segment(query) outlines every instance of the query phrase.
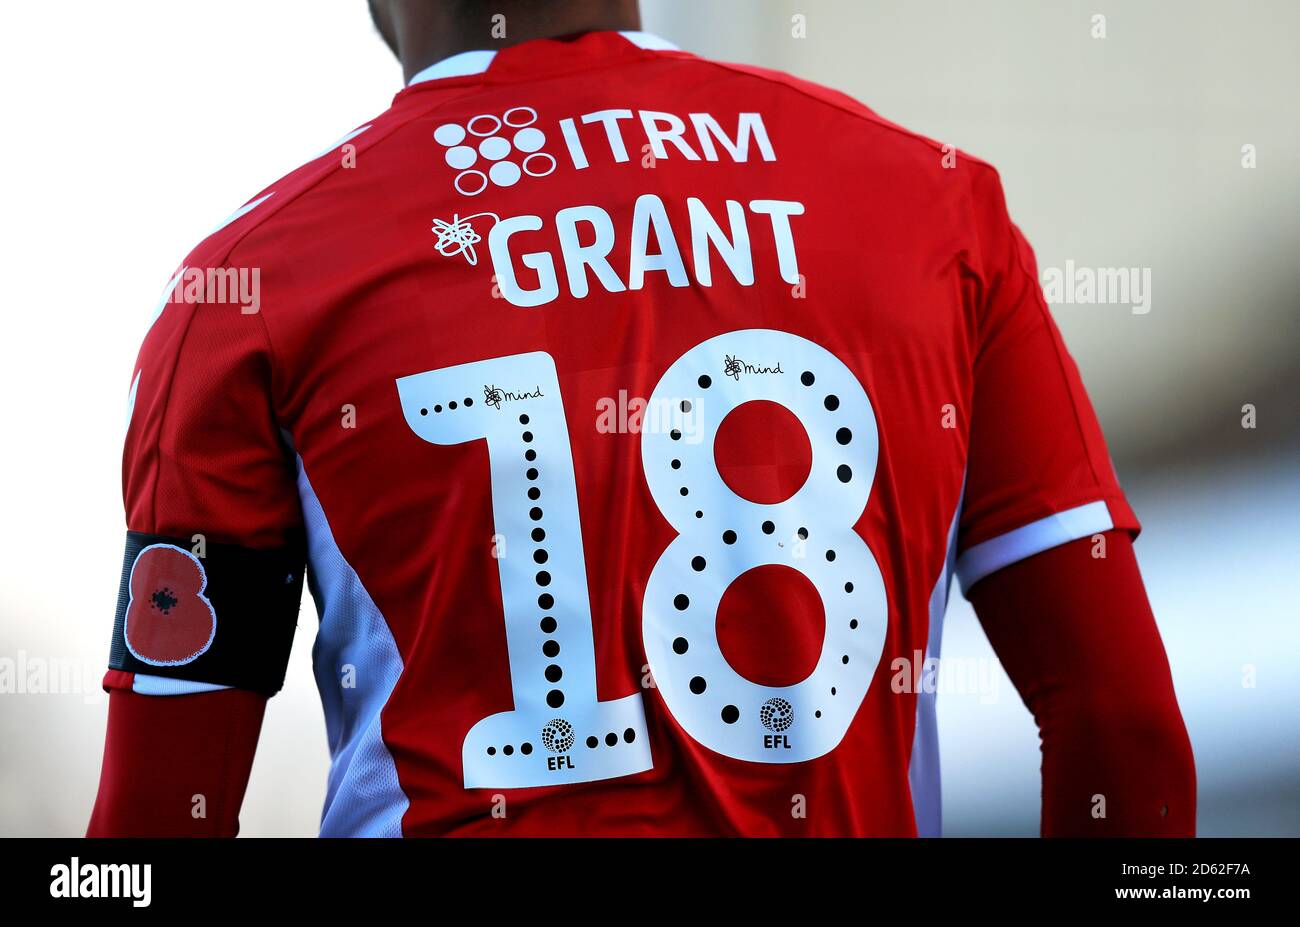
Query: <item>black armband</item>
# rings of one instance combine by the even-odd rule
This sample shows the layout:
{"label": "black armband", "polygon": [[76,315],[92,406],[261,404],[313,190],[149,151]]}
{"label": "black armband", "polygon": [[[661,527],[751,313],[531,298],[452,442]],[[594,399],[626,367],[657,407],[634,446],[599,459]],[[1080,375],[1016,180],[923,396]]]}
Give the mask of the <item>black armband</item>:
{"label": "black armband", "polygon": [[304,543],[273,550],[256,550],[233,545],[205,543],[196,555],[187,539],[128,531],[109,665],[116,670],[221,685],[273,695],[282,687],[301,601],[305,556]]}

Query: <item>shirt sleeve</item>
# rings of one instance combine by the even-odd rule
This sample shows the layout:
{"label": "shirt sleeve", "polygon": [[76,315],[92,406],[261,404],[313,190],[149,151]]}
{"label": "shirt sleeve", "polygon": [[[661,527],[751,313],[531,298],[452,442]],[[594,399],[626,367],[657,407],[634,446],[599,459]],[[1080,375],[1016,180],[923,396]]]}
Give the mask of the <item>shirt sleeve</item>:
{"label": "shirt sleeve", "polygon": [[215,267],[185,266],[170,283],[142,345],[132,381],[123,463],[123,488],[128,532],[106,687],[157,695],[185,694],[232,686],[273,695],[282,685],[301,598],[305,553],[294,456],[272,411],[273,358],[258,300],[260,273],[225,263]]}
{"label": "shirt sleeve", "polygon": [[1001,183],[992,168],[981,168],[972,183],[978,253],[973,254],[976,333],[972,407],[966,484],[959,530],[957,572],[964,592],[988,574],[1055,546],[1113,529],[1123,529],[1135,537],[1141,527],[1121,491],[1101,430],[1076,367],[1049,312],[1039,284],[1034,252],[1007,214]]}

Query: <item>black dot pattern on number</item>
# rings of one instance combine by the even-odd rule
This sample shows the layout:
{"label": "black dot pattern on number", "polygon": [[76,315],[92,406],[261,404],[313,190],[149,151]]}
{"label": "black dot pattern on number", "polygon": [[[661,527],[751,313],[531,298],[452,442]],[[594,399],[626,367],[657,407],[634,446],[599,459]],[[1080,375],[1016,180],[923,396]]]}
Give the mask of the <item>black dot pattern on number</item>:
{"label": "black dot pattern on number", "polygon": [[816,718],[820,718],[822,717],[822,713],[820,709],[814,712],[814,714]]}
{"label": "black dot pattern on number", "polygon": [[690,680],[689,687],[691,692],[696,695],[703,694],[707,688],[707,683],[704,677],[696,676]]}
{"label": "black dot pattern on number", "polygon": [[736,705],[726,705],[721,711],[721,717],[724,722],[728,724],[733,724],[739,719],[740,713]]}
{"label": "black dot pattern on number", "polygon": [[849,656],[847,655],[843,655],[841,660],[842,664],[847,665],[849,662]]}
{"label": "black dot pattern on number", "polygon": [[[563,668],[552,662],[543,671],[548,684],[557,684],[563,676]],[[558,656],[560,649],[559,643],[551,638],[542,643],[542,653],[551,660]],[[557,688],[547,692],[546,701],[551,708],[560,708],[564,702],[564,693]],[[551,615],[545,615],[538,625],[544,634],[553,634],[557,628],[557,623]],[[538,596],[538,606],[544,610],[550,610],[554,604],[554,599],[548,592]],[[538,565],[545,564],[549,559],[549,552],[541,547],[534,551],[533,558]],[[551,574],[545,570],[536,572],[535,579],[538,585],[545,587],[551,583]],[[541,543],[547,536],[541,525],[533,528],[530,535],[535,543]],[[540,507],[532,506],[529,510],[529,519],[535,522],[542,520],[544,513]],[[530,486],[526,493],[529,500],[535,502],[540,498],[541,490],[536,486]],[[525,449],[524,458],[531,463],[537,459],[537,451],[531,447]],[[534,467],[529,467],[525,474],[529,481],[537,480],[540,472]],[[533,432],[525,430],[521,436],[524,443],[533,442]],[[528,414],[519,414],[520,425],[528,425],[530,420]],[[466,407],[472,406],[472,400],[468,397],[463,400]],[[455,402],[448,404],[455,409]],[[526,752],[531,752],[531,747]]]}
{"label": "black dot pattern on number", "polygon": [[689,606],[689,598],[684,594],[677,594],[673,601],[674,606],[677,610],[682,611],[686,610]]}
{"label": "black dot pattern on number", "polygon": [[613,732],[608,732],[605,737],[605,742],[607,745],[612,747],[616,745],[618,741],[618,735]]}
{"label": "black dot pattern on number", "polygon": [[525,742],[520,747],[520,752],[524,755],[530,755],[533,751],[533,747],[531,743]]}
{"label": "black dot pattern on number", "polygon": [[732,545],[736,542],[737,538],[736,532],[732,530],[728,530],[723,533],[722,538],[723,542],[728,545]]}
{"label": "black dot pattern on number", "polygon": [[486,750],[487,755],[492,756],[496,755],[497,749],[493,746],[489,746]]}
{"label": "black dot pattern on number", "polygon": [[858,619],[850,619],[849,625],[850,629],[856,630],[859,624]]}
{"label": "black dot pattern on number", "polygon": [[683,413],[689,413],[692,408],[692,403],[688,400],[682,400],[679,407]]}
{"label": "black dot pattern on number", "polygon": [[798,537],[802,540],[806,540],[809,535],[808,529],[805,527],[800,527],[797,531]]}
{"label": "black dot pattern on number", "polygon": [[706,567],[706,561],[704,557],[700,556],[694,556],[691,563],[693,569],[697,572],[703,571]]}
{"label": "black dot pattern on number", "polygon": [[596,748],[599,744],[598,738],[593,735],[587,737],[586,742],[587,746],[592,749]]}
{"label": "black dot pattern on number", "polygon": [[832,394],[825,397],[823,403],[825,408],[829,411],[834,411],[838,409],[840,402],[837,396]]}
{"label": "black dot pattern on number", "polygon": [[698,519],[703,517],[703,512],[699,510],[698,509],[695,513],[695,517]]}
{"label": "black dot pattern on number", "polygon": [[841,445],[846,445],[850,443],[852,439],[852,433],[850,429],[846,427],[840,427],[836,433],[836,440]]}
{"label": "black dot pattern on number", "polygon": [[503,753],[508,756],[513,754],[514,750],[512,745],[506,744],[502,749]]}
{"label": "black dot pattern on number", "polygon": [[623,738],[626,743],[632,743],[636,737],[636,731],[632,728],[627,728],[623,733]]}
{"label": "black dot pattern on number", "polygon": [[830,692],[831,695],[833,696],[837,695],[837,687],[831,687]]}
{"label": "black dot pattern on number", "polygon": [[837,476],[840,481],[844,483],[850,482],[852,478],[852,469],[846,464],[840,464],[837,469]]}
{"label": "black dot pattern on number", "polygon": [[677,441],[681,439],[682,435],[680,430],[675,428],[670,431],[670,436],[671,440]]}
{"label": "black dot pattern on number", "polygon": [[696,380],[701,389],[708,389],[711,385],[711,378],[707,375],[702,375]]}
{"label": "black dot pattern on number", "polygon": [[423,416],[427,416],[428,412],[428,408],[421,408],[420,411],[420,415]]}
{"label": "black dot pattern on number", "polygon": [[854,590],[854,586],[852,582],[846,582],[844,588],[846,593],[852,593]]}
{"label": "black dot pattern on number", "polygon": [[681,461],[678,459],[673,459],[670,464],[673,470],[677,470],[675,469],[680,469],[681,465]]}
{"label": "black dot pattern on number", "polygon": [[815,381],[815,375],[810,371],[805,371],[801,374],[800,381],[805,386],[812,386]]}
{"label": "black dot pattern on number", "polygon": [[825,555],[825,559],[829,562],[833,562],[836,558],[836,552],[833,550],[827,550]]}
{"label": "black dot pattern on number", "polygon": [[686,487],[680,487],[680,495],[684,497],[689,494],[689,489]]}
{"label": "black dot pattern on number", "polygon": [[774,523],[770,521],[764,521],[761,526],[762,533],[769,535],[773,533],[775,529]]}
{"label": "black dot pattern on number", "polygon": [[682,637],[678,637],[673,642],[672,646],[675,653],[679,655],[685,654],[689,648],[689,644],[686,638]]}
{"label": "black dot pattern on number", "polygon": [[[462,405],[466,408],[471,408],[474,404],[474,400],[470,397],[465,397],[459,401],[453,400],[448,402],[446,408],[449,410],[456,410],[458,405]],[[441,403],[433,405],[433,412],[436,414],[442,412],[444,407]],[[521,424],[527,424],[529,419],[527,415],[521,415],[520,420]],[[428,414],[428,408],[420,408],[420,414],[423,416]],[[532,440],[530,436],[525,440]]]}

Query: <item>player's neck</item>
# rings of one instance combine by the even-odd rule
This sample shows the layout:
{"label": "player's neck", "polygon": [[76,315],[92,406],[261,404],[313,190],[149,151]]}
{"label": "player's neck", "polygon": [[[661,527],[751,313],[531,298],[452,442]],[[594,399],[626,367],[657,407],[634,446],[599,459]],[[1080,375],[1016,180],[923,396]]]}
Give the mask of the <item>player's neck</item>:
{"label": "player's neck", "polygon": [[[640,18],[636,0],[588,0],[584,2],[545,4],[509,4],[509,9],[495,20],[486,12],[480,17],[432,22],[428,17],[414,17],[410,20],[396,23],[398,54],[403,67],[405,81],[434,63],[461,52],[485,49],[496,49],[536,39],[600,30],[625,31],[640,29]],[[416,9],[438,9],[433,5]]]}

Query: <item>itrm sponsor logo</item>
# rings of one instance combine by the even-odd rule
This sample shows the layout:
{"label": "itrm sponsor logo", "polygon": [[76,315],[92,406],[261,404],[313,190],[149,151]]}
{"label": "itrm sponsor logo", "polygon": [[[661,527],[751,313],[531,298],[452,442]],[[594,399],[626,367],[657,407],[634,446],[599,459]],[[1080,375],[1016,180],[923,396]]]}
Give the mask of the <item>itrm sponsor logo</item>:
{"label": "itrm sponsor logo", "polygon": [[151,902],[151,864],[105,864],[81,863],[78,857],[72,857],[69,864],[57,864],[50,869],[51,878],[50,893],[52,897],[69,899],[84,898],[130,898],[134,907],[148,907]]}

